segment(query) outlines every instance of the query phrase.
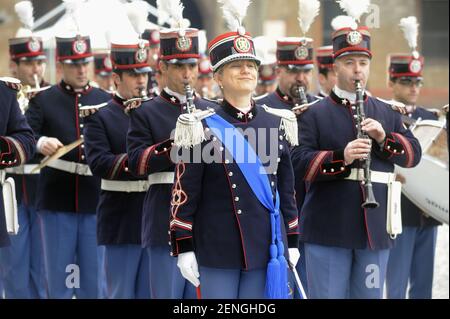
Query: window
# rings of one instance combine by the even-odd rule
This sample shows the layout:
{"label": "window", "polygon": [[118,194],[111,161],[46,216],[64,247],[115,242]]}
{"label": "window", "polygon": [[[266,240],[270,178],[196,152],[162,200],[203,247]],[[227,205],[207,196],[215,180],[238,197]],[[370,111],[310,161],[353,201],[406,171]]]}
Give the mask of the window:
{"label": "window", "polygon": [[331,26],[331,22],[336,16],[345,14],[340,8],[338,4],[333,0],[326,0],[320,3],[322,7],[321,10],[323,10],[323,43],[320,45],[332,45],[332,36],[333,30]]}
{"label": "window", "polygon": [[424,0],[422,3],[422,24],[419,28],[419,32],[422,32],[422,43],[421,48],[423,55],[432,58],[440,58],[447,59],[449,54],[449,24],[448,20],[449,0]]}

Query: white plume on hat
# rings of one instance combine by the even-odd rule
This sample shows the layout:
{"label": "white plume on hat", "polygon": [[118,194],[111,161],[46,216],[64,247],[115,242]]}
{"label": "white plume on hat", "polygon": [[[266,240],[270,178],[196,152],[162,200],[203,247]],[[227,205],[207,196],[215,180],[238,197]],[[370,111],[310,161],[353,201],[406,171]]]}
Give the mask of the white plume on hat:
{"label": "white plume on hat", "polygon": [[267,65],[276,63],[276,41],[268,37],[264,36],[259,36],[254,38],[253,37],[253,41],[255,49],[256,56],[261,60],[261,64],[263,65]]}
{"label": "white plume on hat", "polygon": [[198,33],[198,44],[199,52],[205,54],[207,50],[207,38],[206,31],[204,30],[199,30]]}
{"label": "white plume on hat", "polygon": [[24,37],[31,36],[32,34],[32,30],[34,25],[33,8],[31,1],[19,1],[15,6],[15,10],[17,14],[19,19],[23,26],[17,31],[16,36],[17,37]]}
{"label": "white plume on hat", "polygon": [[238,31],[241,35],[245,34],[245,29],[242,24],[243,20],[246,16],[248,7],[252,2],[249,0],[218,0],[218,4],[222,4],[223,16],[227,24],[227,27],[232,31]]}
{"label": "white plume on hat", "polygon": [[67,15],[71,18],[73,23],[69,26],[68,30],[77,33],[75,34],[80,34],[81,32],[80,27],[81,29],[81,20],[80,11],[82,4],[86,1],[84,0],[63,0],[63,1],[65,5]]}
{"label": "white plume on hat", "polygon": [[177,29],[181,37],[185,34],[185,30],[190,26],[190,20],[183,18],[184,5],[182,4],[180,0],[157,0],[158,11],[167,17],[169,17],[169,21],[170,27],[174,29]]}
{"label": "white plume on hat", "polygon": [[355,29],[357,28],[357,24],[354,18],[344,15],[339,15],[341,16],[337,16],[331,21],[331,25],[334,31],[344,28],[348,28]]}
{"label": "white plume on hat", "polygon": [[415,16],[409,16],[409,17],[401,19],[399,25],[402,30],[404,34],[404,36],[407,41],[409,46],[413,52],[413,54],[418,54],[417,50],[417,46],[418,30],[419,25]]}
{"label": "white plume on hat", "polygon": [[336,0],[336,1],[340,6],[340,8],[344,10],[348,15],[352,17],[357,21],[359,22],[362,15],[363,14],[368,12],[370,4],[370,0]]}
{"label": "white plume on hat", "polygon": [[304,36],[308,32],[312,23],[319,13],[320,5],[320,1],[318,0],[299,0],[298,21]]}
{"label": "white plume on hat", "polygon": [[137,33],[140,37],[146,28],[146,24],[149,12],[149,5],[146,1],[138,0],[139,1],[134,1],[130,3],[125,4],[126,12],[129,19],[136,33]]}
{"label": "white plume on hat", "polygon": [[157,21],[158,25],[162,26],[165,23],[169,21],[170,17],[168,13],[165,9],[165,1],[163,0],[157,0],[157,5],[158,19]]}

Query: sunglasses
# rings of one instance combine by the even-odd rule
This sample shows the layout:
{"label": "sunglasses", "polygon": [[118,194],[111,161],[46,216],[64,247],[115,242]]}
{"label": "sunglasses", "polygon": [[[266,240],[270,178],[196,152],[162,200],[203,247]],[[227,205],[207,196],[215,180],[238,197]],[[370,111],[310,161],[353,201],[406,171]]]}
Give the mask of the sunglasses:
{"label": "sunglasses", "polygon": [[422,87],[424,83],[423,80],[419,79],[415,79],[406,78],[402,79],[399,79],[398,82],[400,85],[407,86],[411,87],[415,85],[416,86],[420,88]]}

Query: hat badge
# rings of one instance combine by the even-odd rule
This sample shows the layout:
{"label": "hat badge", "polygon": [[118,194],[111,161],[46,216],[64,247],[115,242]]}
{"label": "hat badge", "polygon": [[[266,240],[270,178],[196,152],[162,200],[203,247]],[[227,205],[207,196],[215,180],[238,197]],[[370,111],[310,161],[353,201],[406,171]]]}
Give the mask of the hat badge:
{"label": "hat badge", "polygon": [[41,47],[40,43],[37,39],[33,38],[28,43],[28,47],[30,52],[36,52],[40,51]]}
{"label": "hat badge", "polygon": [[191,38],[184,36],[180,36],[182,37],[177,38],[176,43],[176,47],[179,51],[184,52],[190,50],[191,46],[192,46],[192,42]]}
{"label": "hat badge", "polygon": [[410,71],[413,73],[418,73],[420,72],[422,68],[422,64],[421,64],[420,60],[414,59],[410,62],[409,67]]}
{"label": "hat badge", "polygon": [[249,40],[246,37],[240,36],[234,40],[234,46],[236,50],[240,53],[248,53],[251,49],[251,44]]}
{"label": "hat badge", "polygon": [[357,45],[361,43],[363,38],[361,33],[359,31],[355,30],[348,33],[346,39],[348,44],[352,45],[353,46]]}
{"label": "hat badge", "polygon": [[85,40],[81,39],[78,39],[74,42],[73,47],[73,51],[77,54],[84,54],[87,50],[87,44]]}
{"label": "hat badge", "polygon": [[304,46],[300,46],[294,51],[295,57],[299,60],[303,60],[307,58],[308,56],[308,48],[307,48]]}
{"label": "hat badge", "polygon": [[136,60],[138,63],[142,63],[146,62],[148,57],[147,50],[145,48],[142,48],[138,49],[135,56]]}

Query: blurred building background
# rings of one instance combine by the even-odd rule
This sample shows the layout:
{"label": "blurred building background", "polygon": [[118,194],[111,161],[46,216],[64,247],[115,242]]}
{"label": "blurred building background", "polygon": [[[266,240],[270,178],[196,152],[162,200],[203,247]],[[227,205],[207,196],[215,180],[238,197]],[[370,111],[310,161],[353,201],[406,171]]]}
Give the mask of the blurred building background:
{"label": "blurred building background", "polygon": [[[398,25],[401,18],[412,15],[416,15],[420,24],[419,51],[425,56],[425,69],[424,74],[425,84],[421,95],[420,104],[432,107],[439,107],[448,103],[449,95],[449,21],[448,16],[449,0],[372,0],[372,9],[370,13],[363,16],[362,23],[371,25],[373,59],[369,87],[370,91],[377,96],[388,98],[389,92],[386,87],[387,79],[387,65],[386,58],[389,53],[409,52],[408,46]],[[275,38],[285,36],[300,36],[300,30],[297,20],[298,0],[254,0],[249,8],[249,12],[244,24],[253,36],[264,35]],[[185,16],[190,19],[192,26],[206,30],[209,39],[226,30],[219,5],[213,0],[183,0],[185,7]],[[0,76],[8,75],[9,56],[8,51],[8,38],[13,37],[20,25],[14,10],[15,0],[0,0]],[[314,38],[315,47],[330,44],[331,38],[331,29],[330,22],[334,17],[343,13],[334,0],[322,0],[320,15],[313,24],[308,36]],[[33,0],[36,20],[50,12],[61,4],[62,0]],[[49,27],[64,13],[63,9],[56,16],[42,24],[38,29]],[[97,13],[98,17],[106,18],[108,14],[108,6],[102,11]],[[157,21],[156,17],[150,15],[149,19],[153,22]],[[156,6],[156,0],[146,0],[151,4]]]}

